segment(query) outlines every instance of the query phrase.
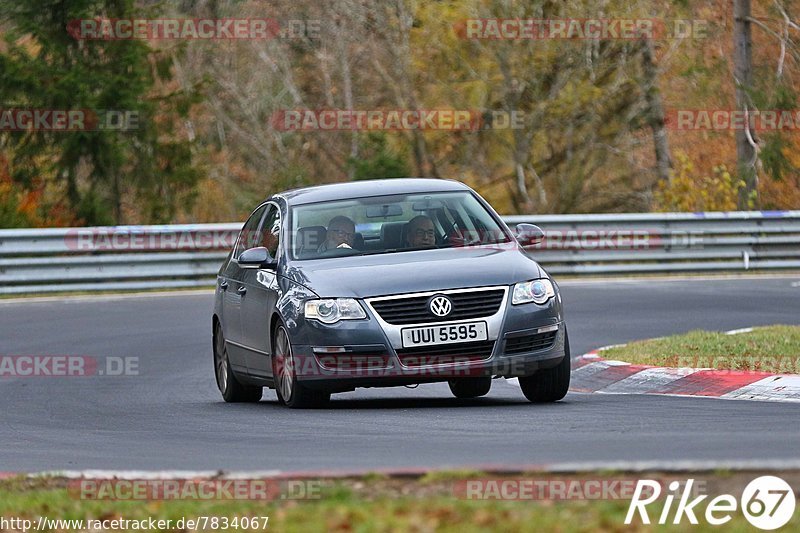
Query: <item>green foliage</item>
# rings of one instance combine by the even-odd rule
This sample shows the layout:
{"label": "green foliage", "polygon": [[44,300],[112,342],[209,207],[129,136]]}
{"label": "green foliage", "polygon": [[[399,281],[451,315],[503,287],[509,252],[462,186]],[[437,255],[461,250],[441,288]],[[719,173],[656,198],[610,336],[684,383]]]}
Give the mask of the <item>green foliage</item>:
{"label": "green foliage", "polygon": [[78,41],[67,32],[68,21],[94,17],[125,18],[136,16],[135,0],[25,0],[0,0],[0,12],[9,29],[5,35],[5,51],[0,54],[0,90],[4,95],[3,108],[88,110],[102,114],[104,110],[119,110],[137,116],[137,127],[131,130],[101,129],[73,132],[31,131],[2,133],[2,141],[10,147],[9,164],[13,181],[28,186],[52,177],[59,181],[74,212],[87,224],[120,223],[124,217],[123,204],[128,200],[142,201],[143,222],[165,222],[171,219],[180,205],[191,200],[191,191],[200,176],[194,168],[189,144],[176,139],[171,125],[187,112],[192,95],[178,91],[161,98],[157,94],[158,85],[168,82],[169,69],[154,67],[168,60],[142,40],[112,41]]}
{"label": "green foliage", "polygon": [[[767,177],[777,181],[781,181],[788,177],[796,178],[800,173],[800,168],[796,167],[797,161],[790,155],[796,152],[796,130],[790,129],[786,131],[777,130],[773,131],[757,131],[759,146],[758,156],[763,170]],[[757,73],[755,85],[749,93],[755,108],[764,111],[787,111],[793,114],[797,106],[798,94],[794,87],[784,78],[776,78],[772,70],[772,66],[761,65],[756,67]],[[754,197],[754,204],[758,203],[757,193]]]}
{"label": "green foliage", "polygon": [[[120,109],[139,113],[139,128],[133,131],[37,132],[0,132],[0,146],[8,160],[12,186],[0,199],[1,222],[11,225],[52,223],[52,196],[60,196],[61,221],[78,219],[87,224],[238,219],[271,192],[316,183],[414,175],[458,178],[476,187],[503,213],[732,209],[740,184],[735,169],[735,146],[725,132],[692,132],[667,134],[671,148],[691,155],[675,158],[675,175],[652,194],[655,182],[663,176],[651,167],[653,124],[649,96],[661,92],[664,109],[731,108],[730,11],[720,10],[721,0],[704,5],[683,0],[605,0],[602,5],[586,0],[511,2],[504,0],[468,0],[461,2],[319,2],[315,0],[276,0],[272,2],[157,2],[138,0],[0,0],[0,88],[3,108]],[[66,32],[67,21],[89,17],[128,18],[273,17],[281,20],[288,12],[293,18],[323,21],[318,38],[217,41],[77,41]],[[654,39],[652,57],[658,73],[649,75],[646,47],[633,39],[464,39],[465,21],[476,19],[582,19],[596,12],[602,18],[710,21],[708,39]],[[328,131],[284,131],[270,124],[276,113],[291,109],[465,109],[484,114],[485,127],[474,132],[426,129],[356,134],[346,128]],[[800,192],[800,151],[792,132],[757,132],[761,205],[796,206]],[[796,109],[796,46],[788,46],[783,76],[775,75],[777,43],[755,29],[752,109]],[[492,112],[518,112],[525,122],[521,128],[489,127]],[[776,10],[767,10],[764,24],[783,23]],[[185,124],[193,141],[182,139]]]}
{"label": "green foliage", "polygon": [[354,169],[354,180],[361,180],[381,178],[409,177],[409,170],[405,160],[388,146],[386,135],[382,133],[369,133],[361,147],[361,156],[357,158],[351,158],[347,161]]}
{"label": "green foliage", "polygon": [[0,190],[0,228],[6,228],[27,227],[32,225],[30,220],[19,208],[19,204],[18,200],[14,194],[2,194],[3,191]]}
{"label": "green foliage", "polygon": [[782,180],[784,176],[792,172],[794,168],[790,160],[785,155],[786,151],[793,148],[790,142],[785,136],[778,134],[764,136],[759,156],[765,171],[772,178],[778,180]]}
{"label": "green foliage", "polygon": [[80,220],[89,221],[91,225],[100,226],[113,225],[114,223],[111,210],[108,207],[107,203],[104,199],[99,197],[97,191],[89,189],[81,197],[79,203],[76,207],[76,215]]}

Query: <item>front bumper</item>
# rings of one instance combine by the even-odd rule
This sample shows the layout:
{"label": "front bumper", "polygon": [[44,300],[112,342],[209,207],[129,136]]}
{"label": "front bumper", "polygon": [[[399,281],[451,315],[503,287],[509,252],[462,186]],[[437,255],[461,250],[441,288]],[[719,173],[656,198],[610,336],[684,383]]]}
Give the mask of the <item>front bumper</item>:
{"label": "front bumper", "polygon": [[[424,357],[409,358],[403,349],[400,331],[404,327],[387,324],[375,313],[369,304],[365,305],[368,317],[364,320],[345,320],[332,325],[325,325],[313,320],[298,320],[290,330],[297,378],[309,387],[340,391],[351,390],[358,387],[381,387],[446,381],[452,379],[470,377],[518,377],[530,375],[541,369],[556,366],[565,356],[566,325],[563,317],[559,293],[544,305],[533,304],[512,305],[507,292],[497,313],[490,317],[442,322],[434,324],[440,326],[486,320],[489,339],[493,344],[480,353],[470,353],[470,343],[454,345],[456,355],[451,362],[432,362]],[[460,348],[464,349],[464,357],[457,356]],[[439,346],[432,346],[432,353]]]}

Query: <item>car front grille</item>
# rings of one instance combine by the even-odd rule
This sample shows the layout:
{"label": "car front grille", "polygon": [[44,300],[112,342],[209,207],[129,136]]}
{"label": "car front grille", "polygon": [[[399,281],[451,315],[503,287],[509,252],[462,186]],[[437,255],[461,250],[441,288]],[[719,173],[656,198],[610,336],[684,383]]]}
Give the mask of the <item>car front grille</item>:
{"label": "car front grille", "polygon": [[547,332],[508,338],[505,342],[504,354],[515,354],[536,351],[550,348],[555,342],[558,330]]}
{"label": "car front grille", "polygon": [[371,301],[371,306],[386,323],[399,325],[428,322],[438,322],[491,316],[498,311],[505,295],[504,289],[488,289],[483,290],[449,293],[445,295],[452,300],[452,310],[448,315],[441,317],[434,315],[430,310],[428,304],[431,296],[414,296]]}
{"label": "car front grille", "polygon": [[430,365],[478,361],[490,358],[496,341],[484,341],[470,343],[418,347],[396,350],[398,357],[403,365],[407,367],[416,367]]}

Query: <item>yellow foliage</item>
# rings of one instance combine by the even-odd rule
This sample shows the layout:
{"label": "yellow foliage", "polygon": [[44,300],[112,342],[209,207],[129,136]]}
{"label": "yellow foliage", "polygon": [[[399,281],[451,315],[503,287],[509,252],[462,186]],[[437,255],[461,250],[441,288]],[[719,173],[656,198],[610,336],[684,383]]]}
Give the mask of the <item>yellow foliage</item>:
{"label": "yellow foliage", "polygon": [[759,193],[761,204],[764,209],[773,209],[777,210],[790,209],[796,209],[800,208],[800,179],[796,176],[786,176],[783,180],[769,179],[763,179],[759,181]]}
{"label": "yellow foliage", "polygon": [[197,190],[198,192],[189,220],[193,221],[210,222],[228,221],[233,219],[229,209],[220,199],[225,197],[225,193],[224,189],[217,180],[210,178],[205,178],[198,183]]}
{"label": "yellow foliage", "polygon": [[745,186],[744,182],[734,177],[727,169],[725,165],[717,165],[713,167],[712,176],[696,175],[693,163],[685,152],[679,152],[676,156],[677,164],[669,182],[659,182],[654,195],[654,207],[656,211],[699,212],[697,211],[725,211],[736,210],[739,190]]}
{"label": "yellow foliage", "polygon": [[[0,228],[13,227],[56,227],[74,225],[78,222],[63,201],[64,193],[43,179],[36,180],[32,189],[26,188],[12,180],[9,170],[8,160],[0,153]],[[54,197],[56,200],[47,200]]]}

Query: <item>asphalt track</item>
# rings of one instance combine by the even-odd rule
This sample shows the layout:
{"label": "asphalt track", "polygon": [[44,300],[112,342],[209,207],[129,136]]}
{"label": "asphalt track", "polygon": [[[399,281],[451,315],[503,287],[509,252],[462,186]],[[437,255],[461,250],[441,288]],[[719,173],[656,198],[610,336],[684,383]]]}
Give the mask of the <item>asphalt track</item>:
{"label": "asphalt track", "polygon": [[[257,406],[224,404],[214,385],[210,347],[211,294],[175,294],[163,296],[109,297],[0,303],[0,355],[67,354],[139,358],[139,376],[0,378],[0,471],[103,469],[360,470],[400,468],[541,465],[556,463],[616,463],[622,461],[690,461],[713,464],[741,462],[800,462],[800,405],[712,399],[570,393],[561,403],[542,406],[527,403],[516,386],[497,379],[488,398],[466,401],[452,398],[446,385],[436,384],[416,388],[368,389],[337,395],[328,410],[297,411],[279,407],[271,390]],[[599,346],[699,328],[724,330],[775,323],[800,324],[800,277],[772,279],[562,282],[574,356]]]}

